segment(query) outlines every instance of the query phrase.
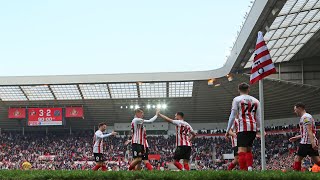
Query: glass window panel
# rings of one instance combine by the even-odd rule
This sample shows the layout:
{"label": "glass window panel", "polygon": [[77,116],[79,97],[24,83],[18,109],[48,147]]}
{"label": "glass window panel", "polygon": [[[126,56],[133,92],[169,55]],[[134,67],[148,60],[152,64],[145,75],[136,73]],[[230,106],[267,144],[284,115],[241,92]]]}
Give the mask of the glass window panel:
{"label": "glass window panel", "polygon": [[295,45],[299,44],[299,43],[301,40],[305,35],[298,35],[300,36],[296,36],[296,38],[292,41],[291,45]]}
{"label": "glass window panel", "polygon": [[49,88],[47,85],[40,85],[36,86],[21,86],[21,87],[30,101],[35,100],[33,101],[42,100],[54,100],[54,97]]}
{"label": "glass window panel", "polygon": [[306,11],[304,12],[302,12],[298,14],[292,22],[290,26],[296,25],[300,24],[300,23],[304,18],[307,14],[309,12]]}
{"label": "glass window panel", "polygon": [[320,20],[311,30],[310,32],[314,33],[318,31],[320,27]]}
{"label": "glass window panel", "polygon": [[295,4],[297,0],[288,0],[283,7],[279,13],[279,15],[284,15],[289,13],[292,8]]}
{"label": "glass window panel", "polygon": [[300,34],[301,30],[307,25],[303,24],[302,25],[298,25],[294,31],[292,32],[291,36],[295,36],[299,34]]}
{"label": "glass window panel", "polygon": [[272,29],[278,29],[279,27],[285,19],[287,17],[285,16],[280,16],[276,17],[276,18],[272,24],[270,28],[270,29],[274,30]]}
{"label": "glass window panel", "polygon": [[296,14],[291,14],[287,15],[280,27],[283,28],[290,26],[288,25],[291,24],[294,19],[295,18],[297,14],[295,13]]}
{"label": "glass window panel", "polygon": [[136,83],[119,83],[115,84],[109,84],[110,92],[112,98],[115,99],[121,99],[134,98],[138,98],[137,87]]}
{"label": "glass window panel", "polygon": [[192,97],[193,87],[193,82],[169,82],[169,97]]}
{"label": "glass window panel", "polygon": [[23,93],[19,87],[20,86],[0,86],[0,99],[3,101],[27,101],[27,99],[25,95]]}
{"label": "glass window panel", "polygon": [[286,50],[285,48],[285,52],[284,50],[283,55],[287,55],[290,54],[290,53],[295,46],[288,46]]}
{"label": "glass window panel", "polygon": [[306,3],[308,0],[298,0],[291,10],[290,13],[292,13],[299,12]]}
{"label": "glass window panel", "polygon": [[305,34],[305,38],[304,36],[303,39],[299,42],[305,44],[314,34],[315,33],[310,33],[306,35]]}
{"label": "glass window panel", "polygon": [[140,95],[141,98],[162,98],[167,97],[167,88],[166,83],[143,83],[139,85]]}
{"label": "glass window panel", "polygon": [[314,5],[315,5],[318,0],[309,0],[303,8],[302,10],[305,11],[303,10],[308,10],[312,9]]}
{"label": "glass window panel", "polygon": [[81,95],[78,89],[77,85],[50,85],[51,88],[56,98],[56,99],[61,100],[73,100],[82,99]]}
{"label": "glass window panel", "polygon": [[283,29],[278,29],[275,33],[272,38],[272,40],[280,38],[280,37],[285,30],[287,28],[281,28]]}
{"label": "glass window panel", "polygon": [[84,99],[109,99],[110,97],[108,89],[107,84],[80,84],[79,86],[82,93]]}
{"label": "glass window panel", "polygon": [[307,23],[311,21],[311,20],[319,10],[318,9],[314,9],[314,10],[309,11],[305,18],[303,19],[302,23]]}

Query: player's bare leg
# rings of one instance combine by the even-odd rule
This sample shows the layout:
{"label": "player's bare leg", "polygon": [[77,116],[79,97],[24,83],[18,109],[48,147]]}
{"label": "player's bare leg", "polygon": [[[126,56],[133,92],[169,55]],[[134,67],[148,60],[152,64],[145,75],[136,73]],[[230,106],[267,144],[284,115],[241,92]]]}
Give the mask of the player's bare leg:
{"label": "player's bare leg", "polygon": [[185,170],[189,171],[190,169],[189,164],[189,160],[185,159],[183,160],[184,168]]}
{"label": "player's bare leg", "polygon": [[301,163],[304,158],[305,157],[303,157],[296,155],[294,159],[294,163],[293,168],[295,171],[301,171]]}
{"label": "player's bare leg", "polygon": [[141,168],[141,163],[138,163],[135,168],[135,170],[139,171],[143,168]]}
{"label": "player's bare leg", "polygon": [[142,158],[137,158],[133,160],[130,165],[129,170],[134,170],[136,166],[136,165],[141,164],[142,160]]}
{"label": "player's bare leg", "polygon": [[230,170],[234,169],[235,166],[238,165],[239,158],[237,157],[239,156],[235,156],[234,159],[230,164],[228,168],[228,170]]}
{"label": "player's bare leg", "polygon": [[238,149],[238,153],[239,161],[238,159],[240,170],[246,171],[248,170],[246,156],[247,151],[247,147],[239,147]]}

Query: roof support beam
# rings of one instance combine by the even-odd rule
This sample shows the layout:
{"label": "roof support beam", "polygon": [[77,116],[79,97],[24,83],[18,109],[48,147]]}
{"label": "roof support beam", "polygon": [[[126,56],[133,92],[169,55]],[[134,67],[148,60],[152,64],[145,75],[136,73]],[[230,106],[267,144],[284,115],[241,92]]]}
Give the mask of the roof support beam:
{"label": "roof support beam", "polygon": [[84,97],[80,87],[78,83],[77,85],[77,88],[81,96],[82,100],[84,100]]}
{"label": "roof support beam", "polygon": [[48,85],[48,87],[53,96],[55,100],[57,100],[56,96],[53,91],[50,85]]}
{"label": "roof support beam", "polygon": [[22,86],[18,86],[19,88],[27,99],[29,102],[29,99],[27,95],[21,87]]}
{"label": "roof support beam", "polygon": [[111,100],[112,98],[112,96],[111,91],[109,85],[110,84],[105,84],[107,85],[107,89],[110,97]]}
{"label": "roof support beam", "polygon": [[136,82],[137,92],[138,98],[141,98],[140,91],[140,89],[139,82]]}

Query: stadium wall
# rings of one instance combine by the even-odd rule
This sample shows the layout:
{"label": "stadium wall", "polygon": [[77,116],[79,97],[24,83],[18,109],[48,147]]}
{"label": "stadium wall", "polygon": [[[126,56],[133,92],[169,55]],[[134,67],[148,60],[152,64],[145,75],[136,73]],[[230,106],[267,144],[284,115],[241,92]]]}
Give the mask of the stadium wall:
{"label": "stadium wall", "polygon": [[270,78],[278,79],[281,80],[288,81],[300,84],[307,84],[320,87],[320,57],[312,57],[314,58],[303,59],[295,61],[291,61],[283,63],[277,63],[276,65],[277,73],[270,76]]}

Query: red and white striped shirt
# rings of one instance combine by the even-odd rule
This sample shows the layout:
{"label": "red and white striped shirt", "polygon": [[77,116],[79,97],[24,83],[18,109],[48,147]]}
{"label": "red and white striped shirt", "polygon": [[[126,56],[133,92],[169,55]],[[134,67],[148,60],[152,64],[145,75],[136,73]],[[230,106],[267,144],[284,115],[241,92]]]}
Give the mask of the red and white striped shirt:
{"label": "red and white striped shirt", "polygon": [[132,144],[137,143],[135,144],[145,145],[146,141],[146,135],[145,128],[143,124],[145,122],[152,122],[156,120],[157,118],[157,116],[155,116],[149,120],[145,120],[140,118],[135,118],[133,119],[131,124],[132,140]]}
{"label": "red and white striped shirt", "polygon": [[[233,132],[237,133],[238,129],[238,125],[239,121],[238,119],[235,119],[234,123],[231,129],[232,129]],[[232,147],[237,147],[237,137],[235,137],[231,136]]]}
{"label": "red and white striped shirt", "polygon": [[305,113],[300,119],[300,124],[299,122],[300,129],[301,139],[300,143],[303,144],[311,144],[310,138],[309,138],[308,134],[308,130],[307,126],[310,125],[311,125],[313,135],[315,139],[316,144],[318,144],[318,141],[316,137],[316,129],[315,122],[313,118],[309,113]]}
{"label": "red and white striped shirt", "polygon": [[94,135],[93,140],[93,153],[103,153],[103,138],[107,137],[111,135],[111,133],[109,134],[102,134],[104,133],[100,130],[97,130]]}
{"label": "red and white striped shirt", "polygon": [[257,132],[256,131],[260,124],[260,102],[255,98],[249,95],[241,95],[236,97],[235,97],[232,104],[232,110],[234,110],[238,113],[239,121],[238,132],[251,131]]}
{"label": "red and white striped shirt", "polygon": [[192,127],[186,122],[182,120],[173,120],[172,123],[176,125],[176,146],[192,146],[190,139],[191,132],[193,132],[194,131]]}

